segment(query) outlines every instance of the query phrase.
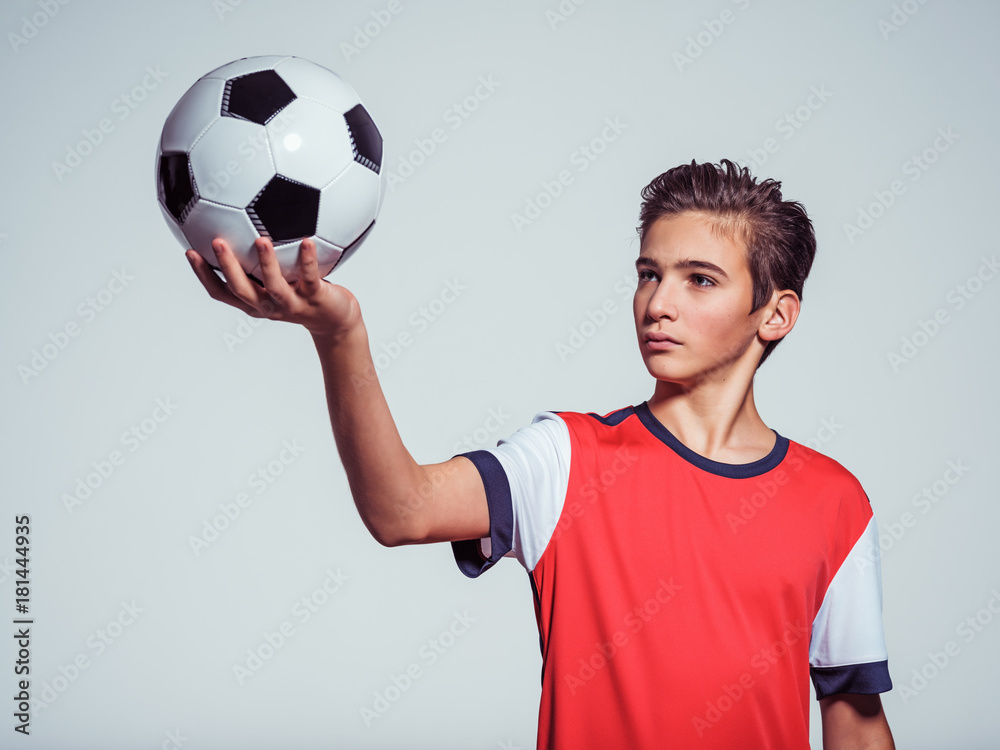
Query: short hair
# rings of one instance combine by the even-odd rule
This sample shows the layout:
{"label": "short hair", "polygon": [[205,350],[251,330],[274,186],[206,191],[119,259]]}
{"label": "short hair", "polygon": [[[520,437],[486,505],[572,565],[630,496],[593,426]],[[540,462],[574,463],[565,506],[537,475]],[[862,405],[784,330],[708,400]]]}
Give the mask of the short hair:
{"label": "short hair", "polygon": [[[800,202],[782,200],[781,183],[770,178],[757,183],[747,167],[741,167],[726,158],[718,164],[693,162],[672,168],[653,179],[641,192],[640,224],[637,228],[641,243],[654,222],[662,217],[689,212],[706,214],[714,230],[724,236],[741,239],[747,249],[747,260],[753,283],[753,306],[750,313],[756,312],[767,303],[775,289],[791,289],[802,299],[802,291],[815,255],[816,243],[813,225]],[[769,341],[757,366],[763,363],[781,340]]]}

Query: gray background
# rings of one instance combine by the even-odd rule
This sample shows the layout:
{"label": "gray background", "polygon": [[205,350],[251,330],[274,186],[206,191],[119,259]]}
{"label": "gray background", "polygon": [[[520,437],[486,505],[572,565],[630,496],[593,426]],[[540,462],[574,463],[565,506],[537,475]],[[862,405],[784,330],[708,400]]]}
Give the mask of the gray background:
{"label": "gray background", "polygon": [[[440,462],[471,446],[491,446],[545,409],[608,411],[649,398],[653,384],[637,353],[629,303],[640,188],[656,174],[683,161],[733,158],[782,181],[786,197],[803,201],[816,225],[819,247],[797,328],[762,369],[756,383],[758,407],[770,427],[835,457],[862,480],[882,527],[885,624],[895,689],[883,699],[899,747],[987,747],[999,728],[994,702],[1000,628],[987,606],[998,608],[996,330],[1000,281],[990,278],[958,309],[957,290],[995,255],[997,91],[999,6],[986,1],[904,3],[906,23],[889,30],[895,6],[887,2],[611,2],[557,3],[406,2],[338,3],[304,2],[51,3],[16,0],[0,11],[4,184],[0,215],[3,411],[0,607],[8,624],[14,607],[13,515],[32,517],[32,690],[63,688],[32,720],[30,738],[15,737],[7,702],[0,745],[57,748],[382,747],[526,748],[534,745],[541,659],[525,571],[510,559],[476,582],[459,574],[447,545],[385,550],[370,538],[357,516],[329,429],[318,362],[306,332],[275,322],[247,329],[245,317],[205,296],[156,208],[152,169],[156,140],[169,109],[198,77],[233,58],[291,53],[333,68],[354,86],[383,131],[390,175],[437,126],[447,139],[386,196],[378,227],[361,251],[330,278],[358,294],[376,355],[403,330],[414,340],[383,368],[382,383],[405,443],[420,463]],[[62,498],[115,449],[125,461],[72,513]],[[287,620],[295,633],[242,685],[232,670]],[[198,556],[189,541],[243,491],[254,501]],[[564,168],[574,179],[528,227],[511,220]],[[581,349],[562,357],[555,348],[609,299],[617,309]],[[360,714],[414,662],[421,674],[370,727]],[[52,168],[104,117],[115,127],[68,175]],[[294,604],[322,585],[330,570],[348,579],[305,624],[293,615]],[[260,495],[247,478],[279,457],[286,439],[305,449]],[[447,110],[475,93],[481,76],[500,84],[456,130],[444,120]],[[896,180],[906,188],[862,235],[844,230]],[[153,415],[159,398],[177,407],[133,452],[121,435]],[[79,331],[40,373],[23,375],[34,355],[73,322]],[[627,127],[582,172],[577,149],[602,135],[607,117]],[[438,299],[448,280],[466,288],[425,330],[410,319]],[[889,359],[942,308],[947,318],[904,365]],[[458,612],[476,620],[429,664],[427,646],[453,623]],[[162,77],[131,110],[115,102],[145,80],[148,66]],[[347,49],[374,14],[392,19],[355,54]],[[12,638],[0,648],[5,696],[14,688]],[[951,642],[959,649],[938,674],[929,656]],[[142,611],[127,627],[109,626],[132,601]],[[700,35],[708,44],[686,65],[676,60]],[[707,31],[727,8],[733,15],[717,37]],[[812,87],[830,93],[819,108],[808,109]],[[928,149],[933,163],[914,173],[912,158]],[[79,305],[111,297],[102,311],[81,314]],[[762,165],[756,155],[769,137],[777,147]],[[969,468],[950,486],[949,461]],[[121,271],[132,278],[124,288],[109,282]],[[957,628],[979,613],[979,631]],[[99,651],[100,630],[118,636]],[[32,15],[46,22],[27,38]],[[917,504],[925,486],[936,502]]]}

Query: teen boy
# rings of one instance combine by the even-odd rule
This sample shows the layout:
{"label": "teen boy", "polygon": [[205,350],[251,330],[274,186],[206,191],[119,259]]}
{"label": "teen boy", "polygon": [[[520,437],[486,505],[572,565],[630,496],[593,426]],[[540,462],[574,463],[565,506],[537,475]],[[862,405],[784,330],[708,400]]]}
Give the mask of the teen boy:
{"label": "teen boy", "polygon": [[213,245],[225,282],[192,250],[187,255],[209,295],[255,316],[301,323],[311,332],[322,363],[332,427],[357,508],[373,536],[385,546],[450,541],[462,572],[475,577],[506,555],[515,556],[530,574],[543,657],[538,748],[808,748],[809,677],[820,698],[825,749],[894,747],[878,694],[891,688],[882,625],[877,536],[870,503],[858,481],[838,463],[769,429],[755,410],[753,391],[754,372],[795,323],[816,246],[812,226],[801,204],[782,200],[778,181],[757,182],[748,171],[725,159],[719,164],[685,164],[656,177],[643,191],[634,314],[640,353],[656,384],[650,400],[606,414],[544,411],[493,450],[471,451],[439,464],[417,465],[401,441],[376,377],[358,301],[347,289],[319,279],[313,243],[302,242],[298,283],[284,281],[268,241],[256,242],[264,286],[250,280],[221,240]]}

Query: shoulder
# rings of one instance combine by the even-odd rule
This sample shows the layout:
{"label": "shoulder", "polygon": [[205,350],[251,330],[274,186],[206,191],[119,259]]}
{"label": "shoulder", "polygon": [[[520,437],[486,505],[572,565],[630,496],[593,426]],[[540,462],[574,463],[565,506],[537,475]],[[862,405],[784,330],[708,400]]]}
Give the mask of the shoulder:
{"label": "shoulder", "polygon": [[859,479],[848,469],[836,460],[814,449],[789,439],[786,457],[782,465],[789,477],[790,481],[801,486],[806,486],[827,502],[838,500],[843,504],[853,505],[863,512],[871,513],[870,500]]}
{"label": "shoulder", "polygon": [[556,409],[537,412],[532,419],[531,423],[519,429],[515,434],[525,431],[536,433],[563,434],[570,432],[579,433],[605,433],[614,430],[608,430],[619,426],[630,417],[634,417],[636,413],[634,406],[627,406],[602,414],[595,412],[586,412]]}
{"label": "shoulder", "polygon": [[547,412],[558,417],[573,431],[582,433],[605,434],[613,434],[632,424],[639,424],[635,406],[626,406],[606,413],[570,411],[561,411]]}
{"label": "shoulder", "polygon": [[787,460],[798,465],[798,470],[815,477],[835,482],[839,484],[856,484],[860,487],[860,482],[852,472],[835,459],[808,446],[789,438],[788,443]]}

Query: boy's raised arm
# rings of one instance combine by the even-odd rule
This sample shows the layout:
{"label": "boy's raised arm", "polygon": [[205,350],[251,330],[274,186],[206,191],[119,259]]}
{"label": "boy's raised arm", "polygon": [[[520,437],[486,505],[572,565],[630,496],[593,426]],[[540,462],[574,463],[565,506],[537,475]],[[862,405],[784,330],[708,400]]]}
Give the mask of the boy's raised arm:
{"label": "boy's raised arm", "polygon": [[320,279],[314,243],[307,239],[301,244],[299,261],[300,281],[289,283],[282,276],[270,241],[261,239],[254,244],[260,257],[263,288],[249,279],[224,241],[216,240],[213,245],[225,282],[219,279],[205,260],[192,249],[186,255],[210,296],[256,317],[298,323],[310,331],[321,361],[332,428],[356,506],[365,525],[380,544],[391,545],[472,539],[489,536],[490,524],[484,486],[477,470],[470,460],[459,456],[440,464],[419,465],[403,445],[375,372],[358,300],[345,288]]}

